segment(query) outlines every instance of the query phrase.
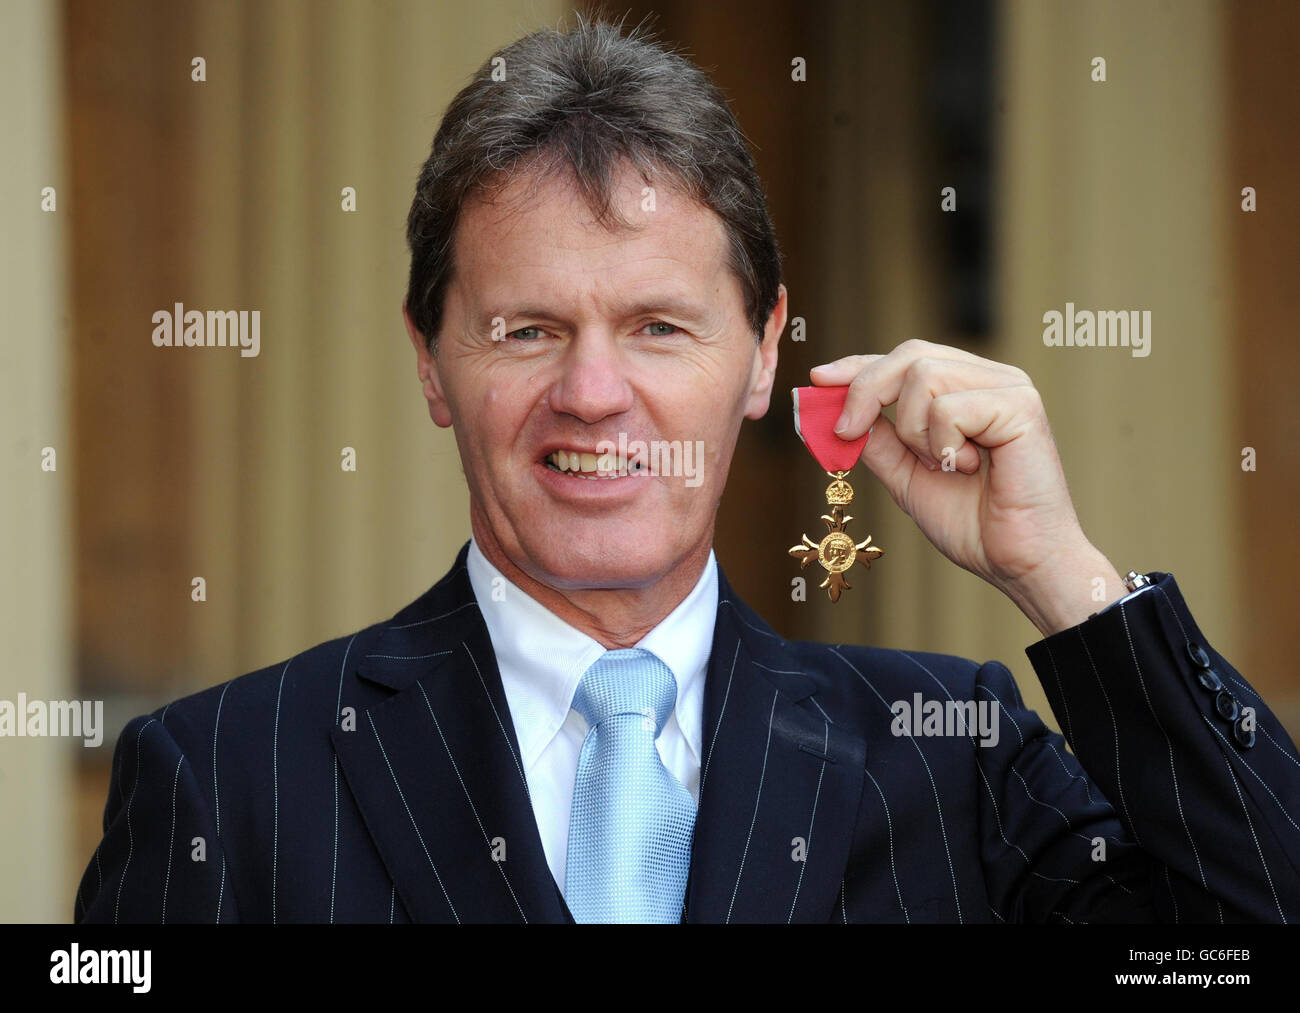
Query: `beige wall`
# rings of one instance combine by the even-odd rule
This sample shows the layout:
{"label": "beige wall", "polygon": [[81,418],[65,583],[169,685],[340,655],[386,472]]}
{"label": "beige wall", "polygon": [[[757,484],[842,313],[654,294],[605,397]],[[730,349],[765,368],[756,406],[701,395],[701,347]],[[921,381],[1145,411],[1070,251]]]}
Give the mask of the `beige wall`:
{"label": "beige wall", "polygon": [[[1236,204],[1226,170],[1226,90],[1223,5],[1202,0],[1170,6],[1151,3],[1045,4],[1017,0],[1003,8],[1004,65],[1000,189],[1000,354],[1024,367],[1042,388],[1079,517],[1091,538],[1120,569],[1173,571],[1206,636],[1229,658],[1241,657],[1248,617],[1234,607],[1238,592],[1240,457],[1230,442],[1234,390],[1227,221]],[[1143,359],[1122,348],[1047,348],[1042,341],[1042,313],[1070,301],[1078,307],[1152,310],[1151,352]],[[979,641],[1006,654],[1012,646],[1003,625],[990,622]],[[1098,55],[1107,60],[1107,82],[1093,83],[1090,60]]]}
{"label": "beige wall", "polygon": [[[59,8],[36,0],[15,0],[0,6],[0,129],[6,150],[0,161],[0,191],[6,195],[5,234],[0,246],[0,304],[4,309],[4,335],[0,342],[0,601],[0,644],[4,644],[4,664],[0,666],[0,700],[67,700],[77,695],[71,679],[69,596],[70,488],[78,461],[69,451],[69,402],[65,380],[68,328],[64,299],[63,245],[69,209],[62,166]],[[0,921],[68,920],[72,902],[65,878],[72,822],[68,788],[81,740],[0,737]],[[49,185],[56,189],[57,211],[41,211],[41,190]],[[44,447],[54,448],[57,471],[41,470]]]}
{"label": "beige wall", "polygon": [[[1234,485],[1239,450],[1229,443],[1233,388],[1226,300],[1231,279],[1223,252],[1234,189],[1225,175],[1224,53],[1220,5],[1197,0],[1174,5],[1116,2],[1077,4],[1009,0],[999,9],[1000,74],[995,96],[997,138],[995,334],[977,353],[1024,368],[1042,391],[1080,518],[1089,537],[1121,569],[1172,571],[1213,644],[1232,659],[1242,650],[1245,617],[1234,609],[1239,531]],[[852,336],[866,333],[874,348],[886,348],[908,337],[949,340],[936,330],[936,251],[921,239],[939,214],[939,196],[916,185],[924,162],[908,101],[912,70],[906,57],[863,30],[855,5],[843,3],[838,33],[843,83],[870,106],[873,93],[897,97],[866,113],[874,129],[842,134],[822,159],[834,168],[832,204],[844,210],[830,236],[829,271],[821,294],[842,338],[835,355],[859,350]],[[1018,674],[1032,706],[1050,714],[1023,649],[1040,635],[1003,596],[944,560],[862,471],[870,496],[862,515],[888,553],[860,582],[873,588],[852,609],[828,618],[821,634],[829,639],[853,639],[867,626],[873,643],[1003,660]],[[1047,348],[1042,341],[1044,311],[1063,311],[1067,300],[1084,309],[1151,309],[1153,337],[1150,357],[1136,359],[1126,349]],[[1106,83],[1089,79],[1094,55],[1108,60]],[[904,23],[915,15],[900,10],[890,15]]]}

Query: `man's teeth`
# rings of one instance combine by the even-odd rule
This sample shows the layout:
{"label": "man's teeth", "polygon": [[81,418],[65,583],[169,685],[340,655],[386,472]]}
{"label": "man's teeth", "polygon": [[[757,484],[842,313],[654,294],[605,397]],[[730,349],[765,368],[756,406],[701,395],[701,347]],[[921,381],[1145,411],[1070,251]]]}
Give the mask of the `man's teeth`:
{"label": "man's teeth", "polygon": [[616,453],[608,452],[598,455],[588,452],[557,450],[547,456],[546,461],[556,469],[578,477],[596,479],[608,479],[639,470],[636,461],[630,464]]}

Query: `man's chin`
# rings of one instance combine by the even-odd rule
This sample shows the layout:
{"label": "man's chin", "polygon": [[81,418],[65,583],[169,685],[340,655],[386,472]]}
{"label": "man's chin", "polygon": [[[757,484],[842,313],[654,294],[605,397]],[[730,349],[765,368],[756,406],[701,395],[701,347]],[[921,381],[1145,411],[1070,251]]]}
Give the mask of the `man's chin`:
{"label": "man's chin", "polygon": [[633,534],[623,525],[606,526],[597,524],[559,525],[536,539],[525,539],[522,546],[530,564],[525,570],[538,582],[560,591],[615,589],[647,589],[667,577],[682,560],[685,550],[673,537],[677,532],[647,531],[646,526],[632,527]]}
{"label": "man's chin", "polygon": [[587,555],[577,553],[558,556],[552,549],[536,562],[531,575],[541,583],[560,591],[599,590],[637,590],[651,587],[668,575],[672,568],[672,561],[668,559],[644,559],[613,555],[604,552]]}

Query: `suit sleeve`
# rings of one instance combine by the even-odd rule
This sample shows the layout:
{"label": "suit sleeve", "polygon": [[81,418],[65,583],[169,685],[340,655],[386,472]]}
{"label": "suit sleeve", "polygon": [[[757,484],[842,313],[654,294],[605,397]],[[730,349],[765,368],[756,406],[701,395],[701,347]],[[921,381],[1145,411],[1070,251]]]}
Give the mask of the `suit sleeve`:
{"label": "suit sleeve", "polygon": [[980,765],[988,787],[983,844],[991,901],[1030,921],[1300,922],[1300,757],[1284,729],[1248,682],[1204,639],[1170,574],[1157,574],[1154,589],[1035,644],[1027,651],[1065,736],[1052,734],[1020,702],[1005,667],[990,662],[977,675],[977,692],[999,698],[1012,727]]}
{"label": "suit sleeve", "polygon": [[116,744],[104,820],[104,834],[83,876],[74,904],[74,923],[122,923],[233,922],[239,920],[230,874],[210,806],[188,757],[158,718],[147,714],[129,721]]}

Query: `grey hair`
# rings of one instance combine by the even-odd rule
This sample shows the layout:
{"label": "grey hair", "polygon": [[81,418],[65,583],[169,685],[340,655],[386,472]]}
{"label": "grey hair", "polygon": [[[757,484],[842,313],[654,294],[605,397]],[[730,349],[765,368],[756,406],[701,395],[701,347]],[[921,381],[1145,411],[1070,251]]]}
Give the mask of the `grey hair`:
{"label": "grey hair", "polygon": [[[485,61],[472,80],[449,104],[419,175],[406,229],[411,261],[406,302],[410,319],[436,354],[447,286],[453,273],[453,241],[462,208],[472,197],[489,197],[518,175],[526,173],[538,184],[550,176],[567,173],[598,222],[605,227],[632,227],[612,205],[615,170],[627,160],[648,184],[657,175],[721,217],[728,240],[728,265],[742,287],[746,320],[760,342],[779,295],[781,259],[760,180],[744,136],[722,92],[700,68],[635,28],[622,35],[622,24],[582,18],[572,30],[542,29],[515,41]],[[505,81],[492,80],[495,58],[505,60]]]}

